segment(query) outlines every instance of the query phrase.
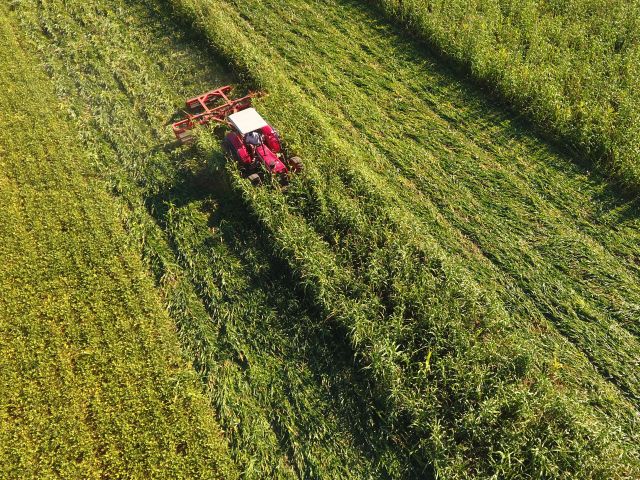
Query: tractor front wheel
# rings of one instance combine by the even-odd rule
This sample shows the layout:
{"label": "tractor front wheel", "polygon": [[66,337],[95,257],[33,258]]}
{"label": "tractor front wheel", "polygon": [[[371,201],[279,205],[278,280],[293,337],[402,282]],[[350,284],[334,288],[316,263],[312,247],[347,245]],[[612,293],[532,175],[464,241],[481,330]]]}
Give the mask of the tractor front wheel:
{"label": "tractor front wheel", "polygon": [[297,173],[302,171],[304,167],[304,165],[302,161],[299,157],[295,156],[289,159],[289,162],[291,170]]}

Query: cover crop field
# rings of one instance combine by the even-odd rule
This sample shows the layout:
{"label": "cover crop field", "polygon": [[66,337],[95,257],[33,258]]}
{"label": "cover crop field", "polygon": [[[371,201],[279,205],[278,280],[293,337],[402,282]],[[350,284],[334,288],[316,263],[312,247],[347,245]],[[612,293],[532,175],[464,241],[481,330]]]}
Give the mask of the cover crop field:
{"label": "cover crop field", "polygon": [[[261,478],[639,478],[640,474],[640,323],[640,223],[637,204],[598,174],[585,171],[567,151],[543,141],[516,115],[502,109],[443,63],[446,41],[430,37],[439,54],[388,21],[388,15],[418,16],[417,10],[371,10],[370,2],[350,0],[260,2],[256,0],[14,0],[5,27],[19,29],[35,62],[3,56],[3,64],[36,63],[47,73],[30,73],[63,108],[53,119],[70,137],[56,162],[81,173],[67,179],[81,201],[101,206],[119,240],[111,248],[128,251],[138,275],[155,277],[156,292],[147,278],[147,297],[121,287],[139,303],[114,299],[110,307],[129,311],[140,331],[135,349],[111,351],[111,360],[136,368],[136,347],[161,365],[179,354],[171,319],[181,347],[201,380],[199,390],[189,372],[175,388],[174,409],[158,408],[158,418],[127,429],[127,409],[116,423],[130,435],[154,435],[176,422],[164,435],[187,436],[189,448],[172,449],[183,457],[156,465],[154,476],[195,476]],[[271,185],[253,188],[222,155],[217,132],[201,131],[194,146],[175,146],[169,126],[187,97],[227,83],[268,92],[255,103],[308,166],[285,191]],[[92,284],[75,293],[98,318],[76,326],[80,335],[111,315],[91,298],[97,292]],[[42,173],[3,163],[3,176],[23,174],[30,184]],[[138,382],[171,382],[171,375],[138,369]],[[82,456],[100,472],[104,450]],[[84,225],[77,238],[99,243],[100,235]],[[128,470],[147,476],[152,454]],[[58,222],[67,200],[40,218]],[[59,338],[77,349],[79,340],[61,326]],[[42,447],[41,458],[58,458],[50,443],[34,440]],[[153,409],[154,395],[149,392],[139,408]],[[500,89],[502,79],[477,76]],[[3,406],[2,418],[12,418],[14,407]],[[5,465],[20,465],[7,449]],[[113,405],[92,415],[114,415]],[[2,144],[3,150],[21,152],[15,144]],[[108,375],[96,381],[109,392]],[[26,362],[33,350],[16,352]],[[98,262],[88,253],[82,262]]]}
{"label": "cover crop field", "polygon": [[0,6],[0,192],[4,213],[0,222],[0,287],[0,389],[0,477],[8,479],[33,478],[95,479],[100,478],[229,478],[235,472],[219,427],[212,416],[196,376],[182,354],[172,321],[161,306],[160,298],[135,249],[131,247],[121,222],[122,207],[105,192],[105,185],[91,176],[87,160],[74,135],[71,119],[64,114],[44,73],[35,67],[38,61],[20,46],[26,42],[4,4]]}

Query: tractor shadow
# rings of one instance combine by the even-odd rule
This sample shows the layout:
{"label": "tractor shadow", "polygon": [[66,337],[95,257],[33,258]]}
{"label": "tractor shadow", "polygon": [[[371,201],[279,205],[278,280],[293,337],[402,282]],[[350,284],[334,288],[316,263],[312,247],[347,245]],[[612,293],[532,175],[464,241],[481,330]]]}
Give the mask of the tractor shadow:
{"label": "tractor shadow", "polygon": [[[242,340],[251,344],[254,338],[266,334],[275,338],[288,340],[277,346],[291,366],[304,365],[311,373],[315,384],[323,386],[323,399],[330,405],[331,415],[337,414],[339,424],[354,436],[361,451],[374,464],[378,464],[382,452],[392,449],[384,440],[396,434],[381,415],[385,408],[372,394],[375,388],[357,360],[357,355],[348,341],[349,333],[341,326],[324,318],[312,298],[308,298],[286,262],[274,255],[269,237],[233,185],[233,180],[225,168],[215,172],[204,167],[197,171],[183,170],[178,181],[171,189],[146,199],[148,211],[165,232],[169,232],[167,214],[170,209],[186,208],[195,202],[208,219],[207,226],[209,230],[204,249],[215,248],[215,244],[222,242],[234,262],[239,263],[242,278],[247,286],[238,300],[238,292],[227,291],[223,284],[217,285],[226,301],[250,305],[259,302],[256,310],[274,313],[262,328],[247,326],[248,331]],[[290,437],[287,427],[276,413],[278,405],[273,405],[272,427],[290,457],[294,459],[296,439]],[[226,329],[223,323],[217,343],[226,350],[225,354],[243,370],[251,368],[244,352],[238,351],[231,340],[225,340]],[[425,465],[412,465],[412,459],[397,449],[395,454],[405,462],[407,469],[416,472],[424,471]],[[181,257],[181,253],[173,238],[168,239],[176,259]],[[203,306],[211,305],[211,300],[203,291],[197,291]],[[285,392],[291,406],[300,404],[291,390]],[[216,153],[211,163],[224,162],[224,154]],[[309,471],[299,472],[302,479],[313,475],[311,466]],[[209,314],[215,319],[217,309],[207,308]],[[193,155],[192,147],[187,147],[187,154]],[[254,354],[261,349],[256,342]],[[283,370],[280,374],[285,379],[288,374]],[[274,188],[267,185],[254,188]],[[392,478],[390,473],[380,478]]]}

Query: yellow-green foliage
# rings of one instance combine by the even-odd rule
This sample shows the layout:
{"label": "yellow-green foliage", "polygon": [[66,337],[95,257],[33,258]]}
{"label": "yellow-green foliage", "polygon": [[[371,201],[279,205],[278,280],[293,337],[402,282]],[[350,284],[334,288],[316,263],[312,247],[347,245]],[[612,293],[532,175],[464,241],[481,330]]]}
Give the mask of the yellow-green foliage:
{"label": "yellow-green foliage", "polygon": [[0,6],[0,198],[3,213],[0,223],[0,466],[0,477],[9,479],[200,478],[234,478],[234,474],[221,433],[195,375],[182,357],[172,322],[160,304],[159,297],[135,250],[130,249],[121,222],[121,206],[105,192],[104,184],[87,175],[86,158],[78,146],[63,105],[57,102],[48,79],[38,68],[36,58],[23,48],[27,40],[14,31],[17,21],[4,4]]}
{"label": "yellow-green foliage", "polygon": [[[585,174],[479,95],[464,86],[357,0],[162,0],[15,0],[25,30],[37,46],[60,95],[78,123],[90,120],[81,133],[82,145],[117,193],[134,207],[127,224],[154,268],[181,338],[203,378],[245,478],[509,478],[638,478],[640,375],[637,370],[640,230],[637,209],[612,194],[597,177]],[[207,42],[250,83],[270,93],[256,104],[309,167],[284,193],[273,187],[253,188],[230,166],[232,191],[208,167],[222,163],[218,137],[206,138],[193,148],[173,149],[167,121],[188,97],[218,83],[231,83],[214,52],[201,47]]]}
{"label": "yellow-green foliage", "polygon": [[367,3],[379,5],[391,17],[410,30],[428,41],[447,57],[467,67],[474,77],[499,92],[506,101],[528,116],[543,130],[558,136],[598,163],[631,191],[640,193],[640,47],[640,3],[636,1],[598,0],[488,0],[371,0]]}

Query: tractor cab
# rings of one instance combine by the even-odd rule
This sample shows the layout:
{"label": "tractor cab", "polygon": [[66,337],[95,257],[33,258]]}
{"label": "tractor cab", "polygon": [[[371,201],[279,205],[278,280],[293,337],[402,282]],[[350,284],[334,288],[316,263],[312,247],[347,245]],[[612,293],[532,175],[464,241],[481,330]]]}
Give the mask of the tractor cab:
{"label": "tractor cab", "polygon": [[247,108],[236,113],[229,115],[228,120],[231,125],[237,132],[243,136],[253,132],[256,132],[269,125],[254,108]]}
{"label": "tractor cab", "polygon": [[264,167],[270,173],[281,176],[287,176],[291,170],[297,171],[301,169],[301,163],[297,157],[288,160],[284,154],[278,134],[263,118],[254,108],[247,108],[229,116],[228,121],[234,131],[228,133],[225,142],[230,152],[239,160],[240,164],[249,170],[256,169],[260,166]]}

